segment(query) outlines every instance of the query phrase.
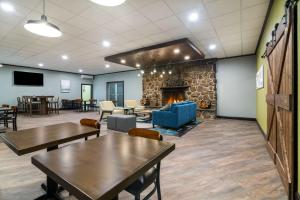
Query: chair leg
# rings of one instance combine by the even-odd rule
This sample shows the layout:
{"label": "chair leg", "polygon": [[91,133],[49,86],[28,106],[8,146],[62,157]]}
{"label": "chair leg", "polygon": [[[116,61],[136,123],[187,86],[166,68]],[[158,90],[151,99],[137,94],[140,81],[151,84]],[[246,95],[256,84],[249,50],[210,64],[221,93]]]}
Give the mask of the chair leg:
{"label": "chair leg", "polygon": [[158,200],[161,200],[161,193],[160,184],[160,180],[159,175],[156,180],[156,184],[155,182],[157,190],[157,194]]}
{"label": "chair leg", "polygon": [[103,117],[104,112],[102,110],[100,118],[100,123]]}
{"label": "chair leg", "polygon": [[136,194],[138,195],[135,195],[135,200],[140,200],[140,194]]}

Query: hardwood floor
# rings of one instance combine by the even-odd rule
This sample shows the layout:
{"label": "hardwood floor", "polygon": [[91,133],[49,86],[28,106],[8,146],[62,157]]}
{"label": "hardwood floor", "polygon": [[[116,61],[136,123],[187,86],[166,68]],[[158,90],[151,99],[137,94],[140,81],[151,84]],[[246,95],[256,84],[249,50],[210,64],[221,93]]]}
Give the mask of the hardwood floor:
{"label": "hardwood floor", "polygon": [[[181,138],[169,136],[164,136],[164,140],[176,143],[176,150],[162,161],[161,177],[162,197],[166,200],[272,200],[286,200],[287,198],[282,184],[278,174],[266,150],[263,138],[255,122],[251,121],[230,120],[218,119],[219,120],[208,121],[201,124],[189,132]],[[40,184],[45,181],[45,175],[31,164],[30,157],[38,152],[20,157],[16,155],[4,144],[0,142],[0,200],[28,200],[33,199],[43,194]],[[18,119],[19,129],[22,129],[65,122],[69,121],[78,123],[80,119],[85,117],[94,118],[100,118],[96,112],[88,113],[62,112],[62,114],[43,117],[36,117],[32,118],[21,116]],[[135,199],[124,191],[120,195],[121,200]],[[112,131],[106,129],[106,124],[102,123],[101,134],[108,134]],[[151,124],[138,124],[139,127],[151,127]],[[62,194],[68,199],[76,199],[71,196],[69,198],[66,191]],[[152,199],[156,199],[155,194]]]}

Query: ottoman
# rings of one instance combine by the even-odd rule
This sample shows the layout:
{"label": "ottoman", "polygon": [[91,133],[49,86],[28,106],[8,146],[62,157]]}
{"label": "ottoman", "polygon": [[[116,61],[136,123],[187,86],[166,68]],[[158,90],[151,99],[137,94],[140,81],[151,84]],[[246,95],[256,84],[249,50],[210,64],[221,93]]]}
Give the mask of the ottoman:
{"label": "ottoman", "polygon": [[123,132],[128,132],[128,130],[132,128],[136,128],[136,116],[132,115],[124,115],[117,114],[113,115],[107,116],[107,128],[109,129],[118,131]]}

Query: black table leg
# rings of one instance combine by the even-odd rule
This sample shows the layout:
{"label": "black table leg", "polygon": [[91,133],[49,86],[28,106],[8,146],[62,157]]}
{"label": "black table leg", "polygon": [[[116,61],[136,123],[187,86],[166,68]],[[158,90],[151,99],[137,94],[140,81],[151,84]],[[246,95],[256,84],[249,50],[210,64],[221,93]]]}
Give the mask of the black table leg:
{"label": "black table leg", "polygon": [[[47,175],[47,185],[43,183],[42,185],[41,183],[41,187],[46,193],[46,194],[34,200],[46,199],[49,198],[60,199],[57,193],[61,192],[65,189],[64,188],[60,186],[49,177]],[[48,152],[53,150],[58,149],[58,145],[55,146],[46,148]]]}
{"label": "black table leg", "polygon": [[[45,184],[42,184],[42,188],[45,190],[46,188],[46,194],[43,195],[35,199],[36,200],[46,200],[50,198],[53,199],[58,200],[62,200],[57,193],[59,189],[58,184],[53,180],[49,177],[47,175],[47,187]],[[43,186],[44,185],[44,188]]]}

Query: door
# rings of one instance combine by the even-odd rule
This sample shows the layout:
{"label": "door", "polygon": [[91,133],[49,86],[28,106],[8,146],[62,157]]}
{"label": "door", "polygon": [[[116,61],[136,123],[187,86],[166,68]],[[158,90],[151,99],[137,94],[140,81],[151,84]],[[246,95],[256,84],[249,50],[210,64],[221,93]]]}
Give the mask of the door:
{"label": "door", "polygon": [[119,81],[115,82],[107,82],[106,91],[107,89],[107,100],[112,101],[115,105],[116,106],[123,107],[124,105],[124,82],[122,81]]}
{"label": "door", "polygon": [[292,199],[294,178],[294,115],[295,117],[294,108],[295,95],[294,92],[294,85],[295,81],[294,74],[294,52],[293,48],[294,40],[293,10],[290,6],[286,11],[287,14],[272,33],[272,40],[268,43],[265,55],[268,62],[268,80],[266,101],[267,103],[267,148],[277,168],[282,181],[290,199]]}
{"label": "door", "polygon": [[84,102],[85,100],[88,105],[90,100],[90,99],[94,98],[92,96],[92,85],[90,84],[82,84],[81,87],[81,97]]}

